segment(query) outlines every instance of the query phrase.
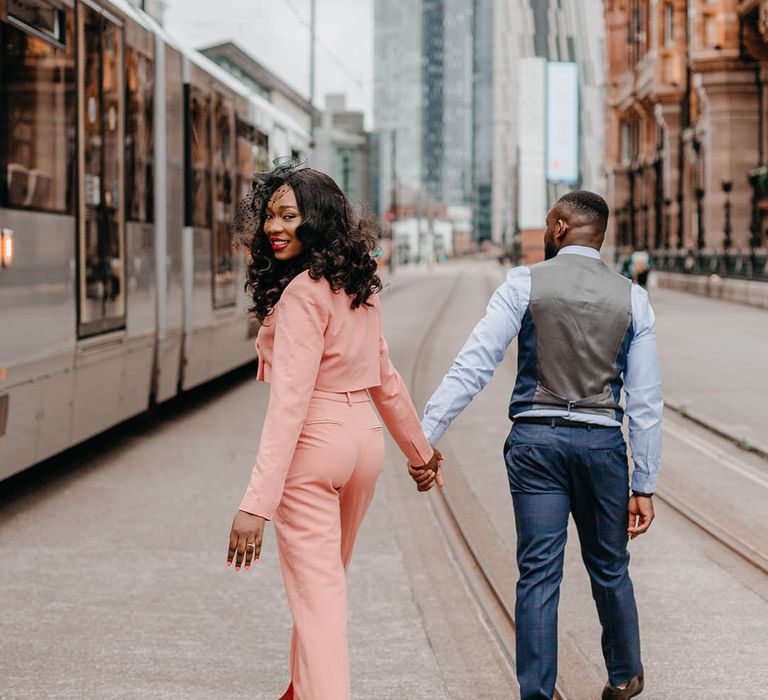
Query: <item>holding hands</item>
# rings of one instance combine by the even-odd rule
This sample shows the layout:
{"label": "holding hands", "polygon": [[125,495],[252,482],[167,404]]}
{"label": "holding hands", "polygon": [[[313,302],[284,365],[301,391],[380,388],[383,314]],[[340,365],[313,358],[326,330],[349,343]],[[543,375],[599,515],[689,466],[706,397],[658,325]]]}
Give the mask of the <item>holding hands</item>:
{"label": "holding hands", "polygon": [[[231,528],[227,558],[227,567],[235,563],[235,571],[239,571],[243,564],[246,571],[253,565],[257,564],[260,557],[266,519],[240,510],[236,514]],[[441,467],[441,463],[444,458],[438,450],[433,450],[432,456],[428,463],[418,466],[408,465],[409,473],[416,483],[418,491],[429,491],[435,483],[441,488],[444,483]]]}
{"label": "holding hands", "polygon": [[415,466],[408,464],[408,469],[409,473],[416,483],[418,491],[429,491],[435,483],[441,488],[444,484],[441,468],[441,463],[444,459],[442,455],[438,450],[434,449],[433,454],[429,462],[425,465]]}

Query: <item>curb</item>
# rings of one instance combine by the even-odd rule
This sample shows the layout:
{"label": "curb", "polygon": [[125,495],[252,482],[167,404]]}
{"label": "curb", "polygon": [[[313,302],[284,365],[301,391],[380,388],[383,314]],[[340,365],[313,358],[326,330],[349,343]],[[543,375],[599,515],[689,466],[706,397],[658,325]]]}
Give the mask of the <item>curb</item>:
{"label": "curb", "polygon": [[743,451],[758,456],[768,462],[768,450],[750,443],[746,438],[738,438],[718,428],[683,405],[670,401],[664,398],[664,406],[677,414],[723,439],[731,443]]}

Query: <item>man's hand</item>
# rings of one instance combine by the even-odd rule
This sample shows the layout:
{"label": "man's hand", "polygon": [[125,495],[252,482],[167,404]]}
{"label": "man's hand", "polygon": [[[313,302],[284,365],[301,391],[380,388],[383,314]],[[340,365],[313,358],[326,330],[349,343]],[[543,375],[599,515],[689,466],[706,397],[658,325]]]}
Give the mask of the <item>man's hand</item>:
{"label": "man's hand", "polygon": [[645,533],[649,528],[654,518],[654,508],[652,498],[648,496],[636,496],[634,495],[630,497],[628,507],[628,528],[627,532],[630,539],[633,539],[639,535]]}
{"label": "man's hand", "polygon": [[264,530],[266,519],[243,511],[238,511],[234,519],[230,533],[227,560],[227,566],[231,566],[233,559],[235,559],[235,571],[239,571],[241,565],[245,560],[245,569],[249,571],[251,563],[256,564],[260,557]]}
{"label": "man's hand", "polygon": [[441,488],[444,483],[441,468],[441,463],[444,459],[441,453],[435,449],[431,458],[427,464],[419,466],[408,465],[408,469],[409,473],[416,483],[418,491],[429,491],[435,483]]}

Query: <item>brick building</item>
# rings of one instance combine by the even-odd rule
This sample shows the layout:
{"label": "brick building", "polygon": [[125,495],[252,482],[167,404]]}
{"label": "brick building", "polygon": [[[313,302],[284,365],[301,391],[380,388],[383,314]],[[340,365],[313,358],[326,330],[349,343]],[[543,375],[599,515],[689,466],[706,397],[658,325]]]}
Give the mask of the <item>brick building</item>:
{"label": "brick building", "polygon": [[[743,274],[752,274],[756,258],[763,269],[768,206],[768,176],[765,169],[768,144],[768,0],[605,0],[607,68],[606,165],[609,202],[614,212],[608,243],[620,249],[626,246],[656,250],[662,267],[679,268],[685,256],[697,258],[697,269],[704,270],[703,259],[713,272],[744,252]],[[726,249],[731,256],[717,255]]]}

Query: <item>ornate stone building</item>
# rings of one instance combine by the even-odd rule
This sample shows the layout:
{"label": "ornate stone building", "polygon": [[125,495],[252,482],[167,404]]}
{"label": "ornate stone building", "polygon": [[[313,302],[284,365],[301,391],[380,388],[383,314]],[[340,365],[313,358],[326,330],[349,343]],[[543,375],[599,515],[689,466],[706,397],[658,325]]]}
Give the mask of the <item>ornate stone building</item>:
{"label": "ornate stone building", "polygon": [[755,251],[764,247],[768,217],[768,176],[765,169],[768,144],[768,0],[609,0],[605,1],[607,70],[606,164],[609,201],[613,211],[610,245],[654,249],[663,266],[678,267],[685,257],[718,261],[717,251],[746,252],[744,265],[755,265]]}

